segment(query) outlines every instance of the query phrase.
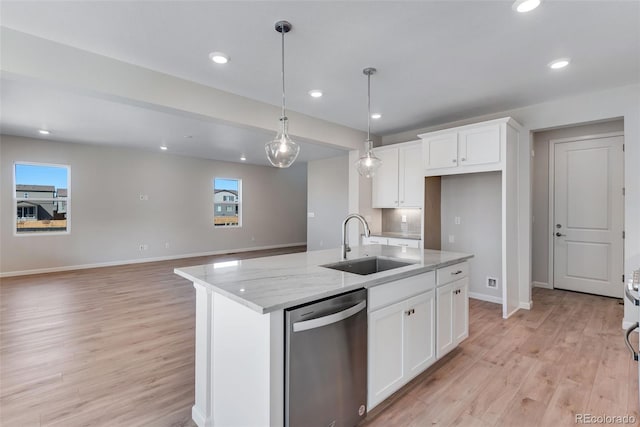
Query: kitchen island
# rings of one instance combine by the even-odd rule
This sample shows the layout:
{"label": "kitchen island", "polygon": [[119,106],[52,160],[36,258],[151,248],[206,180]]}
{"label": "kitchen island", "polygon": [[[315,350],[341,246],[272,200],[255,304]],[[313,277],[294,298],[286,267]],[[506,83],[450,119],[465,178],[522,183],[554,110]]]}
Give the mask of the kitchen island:
{"label": "kitchen island", "polygon": [[284,426],[284,310],[361,288],[369,289],[458,264],[473,256],[467,254],[376,245],[355,247],[347,256],[350,260],[368,257],[384,257],[408,261],[409,265],[368,275],[361,275],[330,269],[322,265],[340,262],[340,249],[333,249],[237,261],[230,261],[177,269],[175,273],[193,282],[196,292],[196,392],[192,416],[198,426]]}

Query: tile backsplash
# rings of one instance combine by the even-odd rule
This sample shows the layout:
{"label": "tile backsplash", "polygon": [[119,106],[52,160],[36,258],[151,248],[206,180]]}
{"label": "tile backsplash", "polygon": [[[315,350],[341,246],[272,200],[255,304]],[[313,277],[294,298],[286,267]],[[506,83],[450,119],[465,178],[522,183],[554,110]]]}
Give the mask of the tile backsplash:
{"label": "tile backsplash", "polygon": [[[421,234],[421,219],[422,209],[405,209],[397,208],[395,209],[382,209],[382,232],[395,232],[415,234]],[[402,222],[402,217],[406,215],[406,222]]]}

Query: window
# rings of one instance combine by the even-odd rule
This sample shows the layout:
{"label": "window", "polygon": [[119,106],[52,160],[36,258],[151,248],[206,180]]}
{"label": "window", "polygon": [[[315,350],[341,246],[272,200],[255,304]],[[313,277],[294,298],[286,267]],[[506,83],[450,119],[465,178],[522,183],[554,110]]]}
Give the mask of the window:
{"label": "window", "polygon": [[241,226],[241,180],[237,179],[219,178],[215,178],[213,183],[214,191],[214,227],[237,227]]}
{"label": "window", "polygon": [[27,235],[53,233],[69,233],[70,172],[69,166],[61,165],[54,165],[20,162],[16,162],[14,166],[14,196],[16,211],[16,225],[15,232],[19,235]]}

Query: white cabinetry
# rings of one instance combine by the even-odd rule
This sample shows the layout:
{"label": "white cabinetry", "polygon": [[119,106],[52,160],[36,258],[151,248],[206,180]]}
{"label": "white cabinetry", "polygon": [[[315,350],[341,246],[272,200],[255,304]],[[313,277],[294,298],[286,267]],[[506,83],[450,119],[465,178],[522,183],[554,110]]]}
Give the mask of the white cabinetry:
{"label": "white cabinetry", "polygon": [[438,359],[442,357],[452,350],[463,340],[468,337],[468,264],[465,262],[437,270],[436,306],[436,316],[437,332],[436,355]]}
{"label": "white cabinetry", "polygon": [[371,288],[369,294],[368,342],[369,349],[368,372],[368,410],[370,410],[433,363],[435,359],[435,272],[431,272]]}
{"label": "white cabinetry", "polygon": [[423,199],[424,172],[421,160],[422,156],[422,147],[420,141],[408,142],[410,143],[397,144],[374,149],[375,155],[381,159],[382,164],[374,176],[372,182],[372,208],[421,207]]}
{"label": "white cabinetry", "polygon": [[449,130],[420,135],[423,145],[423,166],[427,176],[449,174],[454,174],[498,170],[502,169],[502,148],[507,134],[501,130],[506,122],[498,120],[475,125],[464,126],[458,130]]}
{"label": "white cabinetry", "polygon": [[[517,171],[519,159],[527,157],[528,143],[520,125],[510,117],[493,120],[431,132],[419,135],[423,146],[423,172],[426,177],[430,177],[496,171],[501,174],[501,187],[495,190],[501,192],[501,237],[501,273],[503,317],[507,318],[521,308],[530,308],[530,288],[525,276],[528,266],[528,260],[519,249],[519,238],[527,231],[519,224],[520,202],[518,175]],[[427,187],[426,201],[433,197],[441,198],[439,186],[436,192]],[[480,278],[491,273],[485,270],[485,265],[477,265],[474,269]],[[462,252],[478,252],[458,244],[455,250]],[[474,202],[478,210],[483,208],[483,201]],[[517,153],[522,147],[526,152]],[[432,242],[425,235],[425,241]],[[443,213],[447,207],[442,206]],[[442,202],[447,200],[443,195]]]}
{"label": "white cabinetry", "polygon": [[421,240],[410,239],[396,238],[388,238],[387,240],[387,244],[391,246],[396,246],[412,248],[420,248],[421,246]]}
{"label": "white cabinetry", "polygon": [[364,237],[363,235],[362,240],[362,244],[365,245],[372,244],[387,245],[388,243],[388,239],[384,237],[380,237],[376,236]]}

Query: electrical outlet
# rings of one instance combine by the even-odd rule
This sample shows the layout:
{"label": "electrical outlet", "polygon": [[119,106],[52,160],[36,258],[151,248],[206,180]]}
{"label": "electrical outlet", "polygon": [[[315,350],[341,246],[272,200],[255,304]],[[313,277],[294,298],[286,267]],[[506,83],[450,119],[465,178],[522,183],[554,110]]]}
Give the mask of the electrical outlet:
{"label": "electrical outlet", "polygon": [[149,196],[146,194],[139,194],[139,197],[140,201],[147,201],[149,200]]}
{"label": "electrical outlet", "polygon": [[308,212],[308,218],[315,218],[315,212]]}
{"label": "electrical outlet", "polygon": [[454,243],[455,241],[455,236],[453,235],[449,235],[448,238],[449,243]]}
{"label": "electrical outlet", "polygon": [[170,244],[171,243],[167,242],[165,244],[165,249],[169,249],[170,248]]}
{"label": "electrical outlet", "polygon": [[401,222],[403,223],[407,223],[407,217],[406,215],[402,215],[401,218]]}
{"label": "electrical outlet", "polygon": [[486,280],[486,284],[488,288],[497,289],[498,285],[498,279],[494,277],[487,277]]}
{"label": "electrical outlet", "polygon": [[460,225],[461,223],[461,217],[459,216],[455,216],[454,218],[454,222],[456,225]]}

